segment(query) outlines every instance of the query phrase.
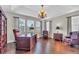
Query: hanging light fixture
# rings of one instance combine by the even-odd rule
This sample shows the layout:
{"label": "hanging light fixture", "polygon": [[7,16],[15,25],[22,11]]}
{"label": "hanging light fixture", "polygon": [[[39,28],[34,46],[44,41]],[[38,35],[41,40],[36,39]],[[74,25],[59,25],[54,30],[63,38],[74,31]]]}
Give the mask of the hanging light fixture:
{"label": "hanging light fixture", "polygon": [[41,5],[41,8],[39,12],[38,17],[43,18],[45,18],[47,15],[44,9],[44,5]]}

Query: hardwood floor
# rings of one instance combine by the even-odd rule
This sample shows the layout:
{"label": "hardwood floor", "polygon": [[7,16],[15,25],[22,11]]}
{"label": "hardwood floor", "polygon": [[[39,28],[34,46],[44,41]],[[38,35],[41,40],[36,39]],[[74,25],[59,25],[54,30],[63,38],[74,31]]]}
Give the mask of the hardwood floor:
{"label": "hardwood floor", "polygon": [[7,49],[6,47],[2,53],[3,54],[78,54],[79,52],[79,48],[73,48],[63,43],[64,42],[55,41],[52,39],[47,39],[49,40],[43,39],[38,39],[37,43],[35,47],[35,48],[30,51],[16,50],[15,47],[16,49],[15,43],[11,43],[7,44]]}

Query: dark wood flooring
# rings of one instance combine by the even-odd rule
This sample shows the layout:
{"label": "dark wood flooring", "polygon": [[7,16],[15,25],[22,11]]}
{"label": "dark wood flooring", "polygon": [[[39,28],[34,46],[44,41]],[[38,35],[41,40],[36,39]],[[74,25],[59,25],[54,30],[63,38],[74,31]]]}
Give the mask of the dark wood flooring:
{"label": "dark wood flooring", "polygon": [[38,39],[37,43],[36,44],[35,48],[30,51],[16,50],[16,48],[15,43],[11,43],[7,44],[7,46],[2,53],[3,54],[78,54],[79,52],[79,48],[73,48],[69,46],[64,43],[59,41],[55,41],[52,39],[47,39],[49,40],[43,39]]}

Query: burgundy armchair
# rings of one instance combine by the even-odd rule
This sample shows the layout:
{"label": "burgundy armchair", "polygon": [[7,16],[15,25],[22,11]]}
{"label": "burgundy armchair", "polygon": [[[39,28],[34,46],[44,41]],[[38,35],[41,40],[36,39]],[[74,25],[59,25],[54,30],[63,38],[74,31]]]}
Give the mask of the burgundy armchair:
{"label": "burgundy armchair", "polygon": [[15,37],[16,45],[16,49],[25,50],[30,50],[30,37],[22,36],[19,34],[19,30],[15,29],[13,29],[13,32]]}
{"label": "burgundy armchair", "polygon": [[48,37],[48,32],[49,31],[45,30],[43,32],[43,38],[47,39]]}
{"label": "burgundy armchair", "polygon": [[75,32],[77,31],[73,32],[70,32],[69,36],[66,36],[65,38],[65,42],[69,44],[69,45],[76,46],[74,45],[79,45],[79,32]]}

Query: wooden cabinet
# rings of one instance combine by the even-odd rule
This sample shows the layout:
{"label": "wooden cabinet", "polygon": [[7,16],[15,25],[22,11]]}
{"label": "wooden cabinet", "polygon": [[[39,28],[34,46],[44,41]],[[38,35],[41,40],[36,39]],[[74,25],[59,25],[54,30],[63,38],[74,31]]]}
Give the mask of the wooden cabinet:
{"label": "wooden cabinet", "polygon": [[60,41],[62,41],[63,35],[62,33],[54,33],[54,39]]}
{"label": "wooden cabinet", "polygon": [[0,53],[6,45],[7,43],[7,20],[1,8],[0,9]]}

